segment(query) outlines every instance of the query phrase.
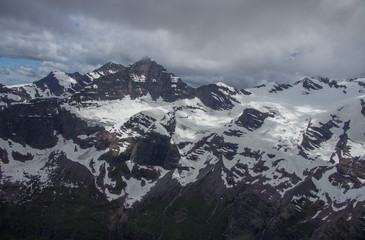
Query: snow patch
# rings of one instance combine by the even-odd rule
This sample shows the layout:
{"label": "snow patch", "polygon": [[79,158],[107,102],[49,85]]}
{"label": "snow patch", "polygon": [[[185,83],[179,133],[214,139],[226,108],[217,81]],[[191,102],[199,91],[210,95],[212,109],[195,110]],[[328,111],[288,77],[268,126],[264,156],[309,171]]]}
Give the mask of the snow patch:
{"label": "snow patch", "polygon": [[179,77],[174,76],[171,75],[170,79],[171,77],[171,82],[174,83],[178,83]]}
{"label": "snow patch", "polygon": [[54,71],[53,74],[55,77],[55,78],[59,80],[58,83],[65,88],[70,88],[77,83],[77,81],[66,74],[66,73],[58,71]]}
{"label": "snow patch", "polygon": [[216,82],[216,85],[223,88],[227,88],[229,91],[234,92],[235,92],[235,89],[233,87],[229,86],[226,84],[222,82],[218,82],[217,84]]}
{"label": "snow patch", "polygon": [[145,82],[146,80],[146,79],[145,75],[141,75],[139,76],[135,74],[131,74],[132,81],[137,82]]}

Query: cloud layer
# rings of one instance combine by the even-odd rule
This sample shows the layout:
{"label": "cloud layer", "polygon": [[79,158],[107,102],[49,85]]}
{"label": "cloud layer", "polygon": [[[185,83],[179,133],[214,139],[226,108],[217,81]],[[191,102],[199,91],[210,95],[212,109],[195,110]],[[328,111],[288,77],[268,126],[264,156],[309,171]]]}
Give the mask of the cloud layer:
{"label": "cloud layer", "polygon": [[[281,82],[293,81],[304,75],[322,75],[337,78],[344,78],[365,76],[365,33],[364,29],[365,15],[365,0],[309,0],[305,1],[289,0],[230,0],[226,1],[210,0],[114,0],[102,1],[90,0],[86,1],[78,0],[20,0],[16,1],[0,1],[0,30],[2,37],[0,44],[0,57],[7,57],[29,59],[40,61],[37,71],[44,65],[53,66],[62,70],[87,72],[108,61],[113,61],[127,65],[144,56],[150,56],[185,80],[198,85],[210,82],[223,81],[237,87],[255,86],[258,82],[275,80]],[[18,74],[38,74],[28,69],[30,65],[18,69]],[[6,76],[7,70],[3,67],[0,73],[0,78]]]}

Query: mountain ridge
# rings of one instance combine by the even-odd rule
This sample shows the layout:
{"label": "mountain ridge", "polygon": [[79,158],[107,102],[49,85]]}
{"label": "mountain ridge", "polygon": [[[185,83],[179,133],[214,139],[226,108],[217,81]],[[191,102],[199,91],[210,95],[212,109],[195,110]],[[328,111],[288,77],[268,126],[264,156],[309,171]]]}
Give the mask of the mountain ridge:
{"label": "mountain ridge", "polygon": [[[25,236],[39,237],[39,231],[46,238],[67,238],[73,235],[79,238],[146,239],[177,239],[183,236],[192,239],[234,239],[243,235],[250,239],[339,239],[343,238],[360,239],[364,236],[365,193],[364,79],[338,81],[321,77],[308,77],[291,85],[272,83],[242,91],[220,83],[193,88],[149,58],[145,58],[127,67],[113,63],[108,63],[90,73],[84,75],[53,72],[33,85],[0,88],[0,152],[1,206],[5,214],[1,217],[0,232],[8,236],[16,236],[19,229],[23,228]],[[66,211],[62,205],[77,212],[82,207],[81,226],[71,221],[72,225],[65,224],[69,218],[77,216],[73,211]],[[19,214],[18,209],[36,217],[39,209],[39,221],[33,222]],[[87,221],[94,213],[96,225]],[[55,215],[50,214],[56,209],[62,209]],[[52,198],[56,203],[46,202]],[[51,225],[41,219],[47,219]]]}

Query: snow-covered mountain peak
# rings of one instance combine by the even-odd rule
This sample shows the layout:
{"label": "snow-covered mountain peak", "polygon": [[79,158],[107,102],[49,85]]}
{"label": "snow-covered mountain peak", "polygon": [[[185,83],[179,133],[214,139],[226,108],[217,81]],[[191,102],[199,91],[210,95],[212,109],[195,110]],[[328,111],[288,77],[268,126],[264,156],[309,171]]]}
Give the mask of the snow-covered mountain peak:
{"label": "snow-covered mountain peak", "polygon": [[123,65],[112,62],[108,62],[98,69],[99,70],[116,70],[124,68],[124,66]]}
{"label": "snow-covered mountain peak", "polygon": [[224,89],[227,89],[231,94],[239,92],[238,91],[238,90],[222,82],[216,82],[218,83],[214,83],[219,87],[220,87]]}
{"label": "snow-covered mountain peak", "polygon": [[296,85],[301,85],[301,86],[309,91],[314,90],[318,90],[323,88],[323,87],[318,80],[318,78],[312,77],[310,78],[304,78],[304,79],[299,81],[293,84]]}
{"label": "snow-covered mountain peak", "polygon": [[[58,212],[65,202],[76,200],[78,210],[80,202],[93,202],[113,207],[113,211],[102,210],[103,214],[113,214],[102,219],[117,219],[113,226],[129,226],[140,234],[139,222],[151,227],[140,235],[147,239],[156,238],[167,225],[163,225],[165,219],[171,219],[171,224],[191,229],[191,222],[196,223],[200,230],[209,225],[209,232],[219,222],[222,235],[227,236],[238,229],[233,238],[247,233],[253,239],[282,239],[282,229],[290,233],[287,238],[318,238],[328,230],[363,233],[355,229],[362,229],[365,198],[365,96],[363,90],[364,79],[338,81],[320,77],[308,77],[292,85],[272,82],[255,88],[238,90],[223,83],[210,84],[194,88],[188,86],[179,78],[151,59],[144,59],[127,67],[109,63],[91,73],[84,75],[53,72],[43,79],[32,84],[13,87],[0,86],[0,201],[11,206],[14,202],[31,209]],[[68,200],[50,211],[47,204],[63,197]],[[43,197],[47,197],[47,203],[37,204]],[[197,222],[196,213],[204,220]],[[162,222],[162,227],[156,226],[156,222]],[[121,230],[118,234],[130,234]],[[134,232],[127,238],[133,239]]]}

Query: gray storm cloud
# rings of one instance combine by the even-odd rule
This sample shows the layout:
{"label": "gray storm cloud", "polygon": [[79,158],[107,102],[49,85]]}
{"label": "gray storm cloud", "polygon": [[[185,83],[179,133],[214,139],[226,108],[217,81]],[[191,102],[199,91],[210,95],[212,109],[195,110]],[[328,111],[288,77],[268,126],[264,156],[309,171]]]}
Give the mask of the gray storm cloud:
{"label": "gray storm cloud", "polygon": [[0,2],[0,30],[2,37],[0,44],[0,56],[38,60],[67,65],[69,71],[87,71],[108,61],[113,61],[128,64],[146,55],[155,59],[183,79],[198,85],[219,80],[238,87],[252,86],[262,81],[293,81],[304,75],[322,75],[337,78],[357,77],[365,75],[365,32],[363,31],[365,19],[365,0],[310,0],[306,1],[284,0],[273,1],[265,0],[229,0],[225,1],[209,0],[152,0],[128,1],[124,0],[96,1],[67,0],[61,1],[47,0],[10,0]]}

